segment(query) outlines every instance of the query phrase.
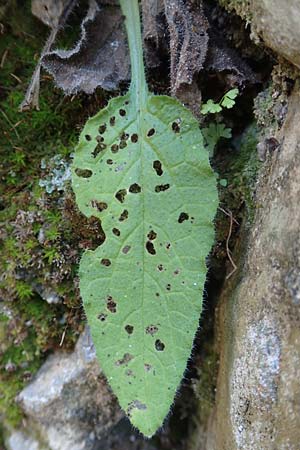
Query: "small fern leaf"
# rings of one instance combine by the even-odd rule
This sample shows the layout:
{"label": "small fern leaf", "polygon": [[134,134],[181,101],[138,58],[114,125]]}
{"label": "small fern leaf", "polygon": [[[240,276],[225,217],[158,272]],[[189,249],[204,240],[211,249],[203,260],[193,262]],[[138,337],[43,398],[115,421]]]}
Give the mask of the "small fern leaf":
{"label": "small fern leaf", "polygon": [[[106,239],[95,251],[85,251],[80,264],[80,288],[85,310],[100,364],[121,405],[133,424],[146,436],[154,435],[168,413],[181,380],[190,354],[201,311],[201,301],[206,274],[206,259],[214,239],[213,220],[218,202],[215,177],[210,166],[199,126],[193,115],[173,98],[148,94],[144,84],[134,83],[127,95],[111,100],[107,107],[87,122],[80,137],[73,164],[73,187],[80,210],[88,217],[94,216],[100,218]],[[127,5],[133,5],[137,12],[137,0],[124,0]]]}

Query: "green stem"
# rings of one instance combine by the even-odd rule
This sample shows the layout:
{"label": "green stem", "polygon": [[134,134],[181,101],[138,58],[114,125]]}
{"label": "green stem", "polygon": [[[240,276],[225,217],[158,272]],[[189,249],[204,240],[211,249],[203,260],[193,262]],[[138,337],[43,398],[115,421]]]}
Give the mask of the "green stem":
{"label": "green stem", "polygon": [[147,85],[145,77],[143,54],[142,43],[141,28],[139,7],[138,0],[120,0],[121,7],[124,15],[125,15],[125,22],[129,46],[131,63],[131,79],[130,90],[136,97],[137,101],[140,106],[145,103],[147,96]]}

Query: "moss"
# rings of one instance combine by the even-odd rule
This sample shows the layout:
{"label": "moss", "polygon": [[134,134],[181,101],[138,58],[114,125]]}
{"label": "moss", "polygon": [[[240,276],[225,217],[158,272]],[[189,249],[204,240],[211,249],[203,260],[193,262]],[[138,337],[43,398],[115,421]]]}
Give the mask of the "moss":
{"label": "moss", "polygon": [[234,11],[243,19],[248,23],[252,23],[251,22],[253,16],[251,8],[251,1],[249,0],[219,0],[220,5],[226,8],[229,12]]}
{"label": "moss", "polygon": [[[0,282],[1,302],[0,327],[0,414],[2,422],[9,426],[16,426],[22,415],[14,400],[17,393],[23,388],[43,362],[48,353],[61,348],[61,340],[64,335],[62,346],[64,350],[72,348],[85,324],[76,282],[77,263],[80,255],[81,241],[88,239],[92,243],[91,234],[101,235],[101,226],[83,219],[75,207],[67,183],[49,195],[39,181],[50,174],[41,169],[41,160],[45,159],[46,169],[53,156],[58,155],[68,166],[81,124],[93,107],[89,106],[89,112],[84,108],[85,96],[78,96],[71,101],[54,87],[50,77],[42,72],[40,98],[40,111],[21,113],[17,109],[23,99],[39,54],[49,30],[30,14],[30,0],[24,1],[11,0],[7,5],[5,17],[0,9],[3,26],[0,44],[0,56],[3,66],[0,72],[0,125],[2,132],[0,175],[0,219],[1,223],[0,242]],[[45,300],[56,294],[59,300],[57,304],[50,304]],[[99,100],[96,99],[94,108],[98,108]],[[93,98],[88,103],[93,105]]]}

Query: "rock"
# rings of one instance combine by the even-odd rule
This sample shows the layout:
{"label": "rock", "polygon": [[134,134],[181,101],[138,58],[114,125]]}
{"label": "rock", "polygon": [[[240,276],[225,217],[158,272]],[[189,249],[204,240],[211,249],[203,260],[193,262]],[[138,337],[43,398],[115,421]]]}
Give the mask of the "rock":
{"label": "rock", "polygon": [[[300,192],[300,127],[300,91],[295,90],[290,99],[287,117],[284,125],[276,137],[281,144],[273,153],[268,155],[259,180],[257,195],[257,213],[249,235],[245,260],[238,275],[229,279],[222,294],[221,303],[218,314],[219,322],[220,367],[217,386],[216,405],[211,420],[208,442],[204,449],[216,450],[298,450],[300,439],[300,316],[299,303],[300,281],[300,210],[299,206]],[[249,233],[245,231],[243,238]]]}
{"label": "rock", "polygon": [[251,20],[254,31],[263,39],[265,44],[284,57],[300,69],[300,62],[300,4],[299,0],[253,0],[251,4],[252,20]]}
{"label": "rock", "polygon": [[17,397],[17,401],[21,406],[29,420],[34,423],[43,439],[47,442],[51,450],[89,450],[95,448],[95,443],[103,438],[122,417],[122,413],[105,380],[98,365],[94,348],[89,333],[86,331],[79,339],[74,352],[70,353],[58,352],[48,358],[37,374],[35,378]]}
{"label": "rock", "polygon": [[21,431],[16,430],[11,433],[9,437],[6,441],[6,446],[7,450],[46,450],[45,446],[41,446],[39,442],[32,437],[27,435],[22,431]]}

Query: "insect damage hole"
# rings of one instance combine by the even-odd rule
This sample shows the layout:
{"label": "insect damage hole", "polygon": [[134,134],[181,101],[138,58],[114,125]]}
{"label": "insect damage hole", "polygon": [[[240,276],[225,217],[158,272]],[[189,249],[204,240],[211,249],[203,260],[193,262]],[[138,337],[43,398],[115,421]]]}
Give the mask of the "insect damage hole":
{"label": "insect damage hole", "polygon": [[147,241],[146,244],[146,250],[147,250],[149,254],[154,255],[156,254],[156,251],[154,246],[152,242],[151,241]]}
{"label": "insect damage hole", "polygon": [[96,158],[100,152],[101,153],[106,147],[106,144],[100,143],[98,143],[98,144],[92,152],[93,153],[91,153],[94,158]]}
{"label": "insect damage hole", "polygon": [[179,216],[178,221],[179,223],[183,223],[185,221],[189,219],[189,215],[187,213],[183,212],[181,212]]}
{"label": "insect damage hole", "polygon": [[124,209],[119,218],[119,220],[120,222],[124,221],[128,219],[128,210],[125,209],[125,211]]}
{"label": "insect damage hole", "polygon": [[95,200],[91,200],[91,205],[92,207],[97,209],[99,212],[103,212],[102,211],[107,209],[108,207],[107,203],[105,202]]}
{"label": "insect damage hole", "polygon": [[157,185],[155,188],[155,192],[157,192],[157,193],[165,191],[169,189],[170,188],[170,184],[166,184],[162,185]]}
{"label": "insect damage hole", "polygon": [[126,110],[124,109],[120,109],[119,112],[120,116],[122,117],[126,116]]}
{"label": "insect damage hole", "polygon": [[153,160],[153,168],[156,172],[157,175],[160,176],[163,174],[163,171],[161,162],[159,160],[155,160],[154,162]]}
{"label": "insect damage hole", "polygon": [[89,135],[87,134],[86,133],[85,138],[87,141],[91,141],[92,139],[93,138]]}
{"label": "insect damage hole", "polygon": [[101,264],[104,266],[109,267],[111,265],[111,261],[109,259],[105,258],[104,258],[102,259],[101,260]]}
{"label": "insect damage hole", "polygon": [[114,228],[113,227],[112,232],[115,236],[120,236],[120,234],[121,234],[119,229],[118,228]]}
{"label": "insect damage hole", "polygon": [[152,337],[157,331],[158,333],[158,327],[156,325],[150,324],[152,325],[148,325],[145,330],[146,334],[150,334]]}
{"label": "insect damage hole", "polygon": [[119,150],[119,146],[117,144],[113,144],[111,147],[112,154],[113,153],[117,153]]}
{"label": "insect damage hole", "polygon": [[116,301],[111,297],[113,296],[108,296],[106,300],[107,305],[107,309],[112,313],[116,313],[117,309],[117,305]]}
{"label": "insect damage hole", "polygon": [[141,187],[136,183],[132,184],[129,188],[129,192],[134,193],[140,193],[141,191]]}
{"label": "insect damage hole", "polygon": [[112,116],[109,120],[110,126],[114,126],[115,124],[116,119],[115,116]]}
{"label": "insect damage hole", "polygon": [[180,131],[180,127],[179,123],[175,121],[175,122],[172,123],[172,129],[175,133],[179,133]]}
{"label": "insect damage hole", "polygon": [[106,320],[107,316],[107,314],[102,313],[98,315],[97,318],[102,322],[104,322]]}
{"label": "insect damage hole", "polygon": [[160,340],[158,338],[155,342],[155,349],[158,351],[163,351],[165,348],[165,344]]}
{"label": "insect damage hole", "polygon": [[88,169],[84,169],[76,168],[75,170],[75,174],[79,177],[85,178],[89,178],[91,177],[93,173],[92,171]]}
{"label": "insect damage hole", "polygon": [[101,124],[103,125],[100,125],[98,130],[100,134],[104,134],[104,133],[106,130],[106,124]]}
{"label": "insect damage hole", "polygon": [[123,247],[122,252],[124,254],[126,254],[130,251],[131,247],[132,246],[127,245]]}
{"label": "insect damage hole", "polygon": [[134,329],[135,328],[131,325],[128,324],[124,327],[126,332],[131,335],[133,333]]}
{"label": "insect damage hole", "polygon": [[135,133],[131,135],[131,139],[132,143],[137,143],[138,141],[138,134]]}
{"label": "insect damage hole", "polygon": [[147,136],[150,137],[151,137],[155,134],[155,130],[156,129],[152,128],[147,132]]}
{"label": "insect damage hole", "polygon": [[155,240],[157,236],[157,234],[154,230],[150,230],[150,231],[147,236],[150,241]]}
{"label": "insect damage hole", "polygon": [[125,200],[125,198],[127,194],[127,190],[125,189],[120,189],[115,195],[116,198],[119,202],[123,203]]}

